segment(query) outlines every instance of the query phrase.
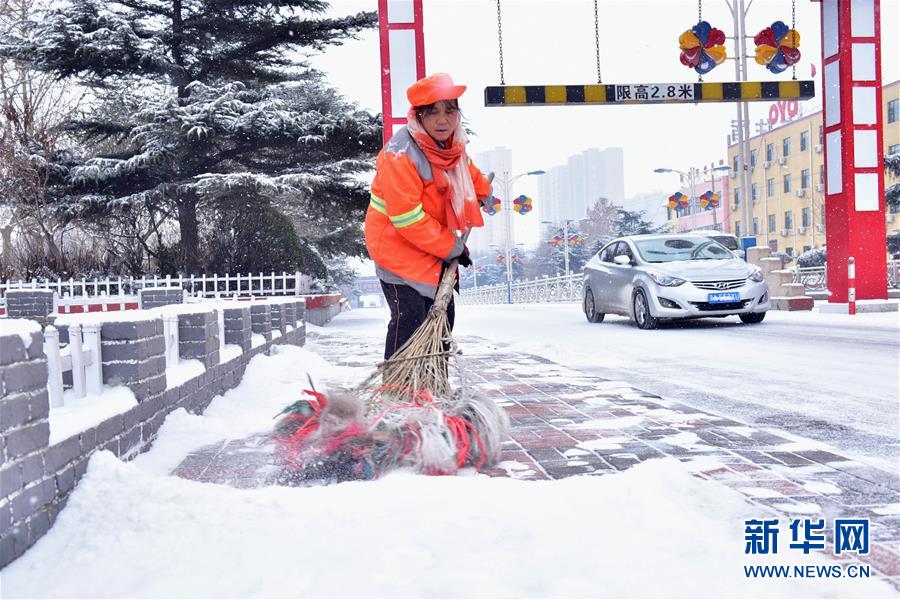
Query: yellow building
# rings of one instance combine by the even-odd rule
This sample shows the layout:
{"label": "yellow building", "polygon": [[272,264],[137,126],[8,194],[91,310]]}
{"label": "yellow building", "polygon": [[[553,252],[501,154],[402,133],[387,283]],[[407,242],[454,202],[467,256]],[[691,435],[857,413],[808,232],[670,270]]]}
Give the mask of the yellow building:
{"label": "yellow building", "polygon": [[[731,230],[739,235],[756,235],[758,246],[766,243],[776,251],[794,255],[825,245],[824,166],[822,115],[821,110],[771,129],[750,139],[750,194],[745,194],[738,176],[738,144],[728,146],[730,189],[727,201],[727,212]],[[884,155],[900,153],[900,80],[883,86],[883,105]],[[900,216],[889,212],[886,216],[888,235],[900,234]],[[742,202],[746,196],[752,203],[752,220],[748,229],[742,222]],[[899,179],[886,174],[885,187]]]}

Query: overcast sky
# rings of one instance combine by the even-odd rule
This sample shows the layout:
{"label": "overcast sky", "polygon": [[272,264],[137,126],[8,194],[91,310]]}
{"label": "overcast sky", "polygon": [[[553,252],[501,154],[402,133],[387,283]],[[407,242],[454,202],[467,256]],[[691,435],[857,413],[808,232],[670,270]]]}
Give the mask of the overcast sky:
{"label": "overcast sky", "polygon": [[[460,103],[471,128],[476,132],[469,146],[470,155],[501,145],[512,149],[515,172],[546,168],[565,163],[567,157],[591,147],[622,146],[624,151],[626,197],[646,191],[676,191],[678,176],[653,174],[653,168],[661,166],[684,170],[726,157],[726,139],[737,108],[732,103],[670,106],[591,106],[484,108],[483,87],[499,84],[496,0],[424,0],[426,73],[446,71],[459,83],[470,86]],[[505,79],[507,85],[596,83],[593,0],[501,0]],[[646,83],[697,82],[697,73],[679,63],[678,36],[697,22],[697,1],[600,0],[600,61],[603,83]],[[315,59],[314,64],[328,73],[329,81],[352,100],[373,111],[381,112],[378,31],[374,30]],[[809,79],[811,63],[816,65],[817,98],[804,106],[807,113],[820,108],[821,71],[819,3],[797,0],[797,29],[800,33],[802,57],[797,69],[798,79]],[[896,32],[900,17],[900,0],[882,0],[882,75],[884,84],[900,78],[900,39]],[[791,2],[783,0],[754,0],[747,16],[747,32],[751,37],[775,20],[791,23]],[[732,36],[734,22],[724,0],[703,2],[703,18]],[[777,76],[752,61],[755,46],[751,38],[748,42],[750,79],[765,81],[791,79],[790,69]],[[346,14],[377,9],[377,1],[333,0],[332,14]],[[707,81],[735,81],[734,61],[728,60],[703,78]],[[516,184],[515,195],[526,192],[539,202],[535,178],[524,178]],[[767,117],[770,102],[751,104],[751,121]],[[725,42],[729,58],[734,55],[732,39]]]}

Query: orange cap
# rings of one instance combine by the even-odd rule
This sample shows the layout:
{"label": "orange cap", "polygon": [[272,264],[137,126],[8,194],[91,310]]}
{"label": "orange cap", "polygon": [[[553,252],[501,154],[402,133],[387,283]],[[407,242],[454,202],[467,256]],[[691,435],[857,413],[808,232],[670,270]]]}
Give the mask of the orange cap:
{"label": "orange cap", "polygon": [[450,75],[443,73],[436,73],[417,81],[407,89],[407,97],[413,107],[429,105],[442,100],[458,99],[465,91],[467,86],[461,86],[455,85]]}

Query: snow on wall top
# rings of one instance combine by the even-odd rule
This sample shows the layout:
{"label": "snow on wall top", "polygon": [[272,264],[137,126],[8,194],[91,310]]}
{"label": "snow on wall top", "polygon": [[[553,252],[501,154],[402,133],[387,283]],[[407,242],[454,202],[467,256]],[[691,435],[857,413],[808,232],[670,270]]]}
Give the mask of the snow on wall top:
{"label": "snow on wall top", "polygon": [[22,339],[23,343],[26,348],[31,344],[31,336],[35,333],[41,333],[41,328],[38,322],[30,319],[2,319],[0,322],[0,336],[9,336],[18,335]]}
{"label": "snow on wall top", "polygon": [[143,321],[158,319],[162,316],[152,310],[130,310],[126,311],[84,313],[62,314],[53,314],[56,318],[53,324],[66,326],[71,325],[98,325],[108,323],[113,323]]}

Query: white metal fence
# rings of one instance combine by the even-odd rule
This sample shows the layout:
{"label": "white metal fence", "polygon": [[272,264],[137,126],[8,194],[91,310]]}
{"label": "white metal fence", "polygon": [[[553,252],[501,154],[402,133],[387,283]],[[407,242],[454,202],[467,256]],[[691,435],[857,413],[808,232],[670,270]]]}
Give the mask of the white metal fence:
{"label": "white metal fence", "polygon": [[[583,275],[580,273],[567,276],[549,277],[531,280],[513,282],[510,290],[513,303],[568,302],[580,302],[583,294]],[[506,283],[488,286],[480,286],[476,288],[468,288],[461,290],[459,300],[460,304],[490,304],[507,303],[508,289]]]}
{"label": "white metal fence", "polygon": [[[579,273],[566,276],[514,282],[511,287],[512,303],[571,302],[581,302],[583,298],[583,274]],[[458,301],[462,304],[507,304],[507,284],[498,284],[462,289]],[[827,291],[827,270],[823,267],[794,268],[794,283],[803,283],[807,291]],[[888,261],[887,270],[888,289],[900,288],[900,260]]]}
{"label": "white metal fence", "polygon": [[51,408],[63,407],[63,372],[72,371],[72,388],[75,398],[82,398],[89,394],[100,394],[102,384],[100,325],[93,324],[75,325],[68,326],[69,343],[63,347],[60,346],[59,333],[55,327],[49,326],[44,329],[44,351],[47,357],[48,381],[48,390]]}
{"label": "white metal fence", "polygon": [[140,277],[112,277],[89,279],[85,278],[62,280],[33,279],[29,281],[15,280],[0,281],[0,289],[5,290],[32,289],[49,289],[58,293],[61,298],[82,296],[95,297],[133,296],[140,290],[146,288],[171,287],[181,287],[193,295],[201,294],[206,297],[241,295],[298,295],[311,293],[314,279],[299,272],[279,274],[272,272],[254,274],[169,276],[147,275]]}
{"label": "white metal fence", "polygon": [[[819,267],[794,268],[794,283],[802,283],[805,287],[807,291],[820,292],[824,292],[828,290],[827,269],[824,265]],[[887,264],[887,285],[888,289],[897,289],[900,285],[900,260],[890,260]]]}
{"label": "white metal fence", "polygon": [[[62,313],[124,310],[137,307],[139,290],[148,288],[179,287],[187,291],[191,296],[210,298],[244,296],[294,296],[312,293],[315,279],[301,273],[256,273],[258,274],[169,276],[147,275],[140,277],[112,277],[88,279],[49,280],[45,279],[19,280],[0,280],[0,314],[5,313],[5,290],[43,289],[56,291],[58,307]],[[81,306],[80,310],[71,311],[71,306]]]}

